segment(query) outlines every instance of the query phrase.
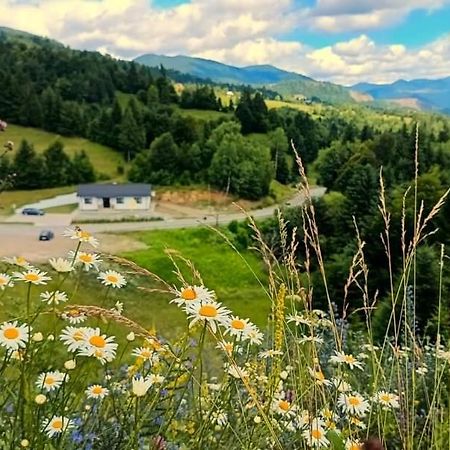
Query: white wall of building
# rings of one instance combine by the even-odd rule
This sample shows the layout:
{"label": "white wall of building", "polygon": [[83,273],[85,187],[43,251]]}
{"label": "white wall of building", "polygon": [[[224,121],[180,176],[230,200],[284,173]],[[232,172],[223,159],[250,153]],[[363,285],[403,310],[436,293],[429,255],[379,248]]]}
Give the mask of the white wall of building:
{"label": "white wall of building", "polygon": [[151,196],[145,197],[110,197],[110,208],[103,208],[103,198],[89,197],[87,198],[83,197],[79,197],[79,208],[81,211],[106,210],[149,210],[151,203]]}

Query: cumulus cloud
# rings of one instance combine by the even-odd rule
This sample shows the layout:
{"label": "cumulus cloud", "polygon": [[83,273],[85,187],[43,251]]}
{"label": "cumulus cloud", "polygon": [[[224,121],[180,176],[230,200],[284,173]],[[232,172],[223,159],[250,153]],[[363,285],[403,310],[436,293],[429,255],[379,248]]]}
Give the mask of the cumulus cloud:
{"label": "cumulus cloud", "polygon": [[236,65],[271,64],[317,78],[351,85],[359,81],[389,82],[399,78],[432,77],[448,76],[450,72],[450,34],[417,49],[409,49],[400,44],[378,45],[364,33],[355,38],[320,48],[312,48],[295,40],[280,39],[282,35],[301,27],[313,27],[329,31],[364,29],[385,26],[389,21],[398,20],[413,9],[421,8],[429,10],[442,7],[447,0],[318,0],[313,8],[299,8],[294,0],[197,0],[169,8],[158,8],[149,0],[0,0],[0,15],[3,25],[51,37],[73,47],[100,51],[124,58],[132,58],[144,53],[183,54],[198,56]]}

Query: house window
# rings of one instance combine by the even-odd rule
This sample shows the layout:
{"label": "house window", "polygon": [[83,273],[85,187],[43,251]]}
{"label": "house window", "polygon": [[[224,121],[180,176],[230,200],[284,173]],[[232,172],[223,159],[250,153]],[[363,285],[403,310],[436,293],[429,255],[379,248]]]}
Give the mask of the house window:
{"label": "house window", "polygon": [[134,197],[135,200],[137,204],[142,204],[142,197]]}
{"label": "house window", "polygon": [[88,197],[85,197],[84,200],[84,204],[92,204],[92,198]]}
{"label": "house window", "polygon": [[119,204],[124,204],[124,198],[122,197],[117,197],[116,199],[116,203]]}

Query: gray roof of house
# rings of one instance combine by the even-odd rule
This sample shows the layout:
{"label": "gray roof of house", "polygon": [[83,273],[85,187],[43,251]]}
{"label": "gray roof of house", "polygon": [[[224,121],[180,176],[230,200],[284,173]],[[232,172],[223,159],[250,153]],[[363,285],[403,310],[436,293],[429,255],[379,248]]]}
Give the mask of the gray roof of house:
{"label": "gray roof of house", "polygon": [[151,192],[151,184],[134,183],[122,184],[111,183],[109,184],[83,184],[78,186],[77,196],[82,197],[119,197],[150,196]]}

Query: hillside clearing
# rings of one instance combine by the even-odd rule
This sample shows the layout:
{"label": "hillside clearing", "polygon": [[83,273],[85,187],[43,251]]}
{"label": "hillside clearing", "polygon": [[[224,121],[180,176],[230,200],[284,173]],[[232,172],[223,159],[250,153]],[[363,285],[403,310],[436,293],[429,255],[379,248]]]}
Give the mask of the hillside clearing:
{"label": "hillside clearing", "polygon": [[7,131],[3,136],[5,140],[13,141],[17,150],[23,138],[33,144],[36,152],[42,152],[57,140],[61,141],[64,145],[64,151],[72,158],[77,151],[85,150],[97,173],[101,174],[108,178],[114,179],[118,179],[117,168],[120,165],[125,165],[122,155],[108,147],[95,143],[83,138],[75,137],[67,137],[48,132],[38,129],[13,125],[8,125]]}

